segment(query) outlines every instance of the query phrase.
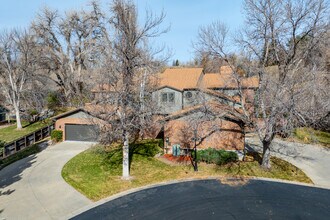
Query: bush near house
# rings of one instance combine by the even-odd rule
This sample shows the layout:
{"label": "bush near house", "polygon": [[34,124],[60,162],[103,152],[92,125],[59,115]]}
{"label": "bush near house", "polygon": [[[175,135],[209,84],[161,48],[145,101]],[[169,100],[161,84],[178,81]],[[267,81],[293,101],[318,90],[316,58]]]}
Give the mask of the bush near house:
{"label": "bush near house", "polygon": [[57,142],[61,142],[63,139],[63,131],[59,130],[53,130],[51,133],[51,140]]}
{"label": "bush near house", "polygon": [[229,151],[222,150],[218,150],[211,148],[207,148],[209,149],[201,150],[197,151],[197,160],[200,162],[204,162],[209,164],[211,163],[219,165],[223,165],[231,162],[235,162],[238,161],[238,157],[237,153]]}

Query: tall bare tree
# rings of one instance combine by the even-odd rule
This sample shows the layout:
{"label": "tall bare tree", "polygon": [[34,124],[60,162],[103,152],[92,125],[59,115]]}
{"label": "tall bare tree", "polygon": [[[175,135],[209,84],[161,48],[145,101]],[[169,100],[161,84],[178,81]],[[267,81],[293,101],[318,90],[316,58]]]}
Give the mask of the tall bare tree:
{"label": "tall bare tree", "polygon": [[31,34],[26,31],[12,30],[12,31],[3,33],[0,37],[0,81],[1,89],[4,94],[6,98],[8,103],[12,106],[15,112],[16,116],[17,125],[17,129],[22,129],[21,118],[20,109],[21,111],[21,101],[23,92],[26,90],[26,84],[31,78],[36,68],[36,58],[34,52],[35,46],[35,42]]}
{"label": "tall bare tree", "polygon": [[[305,124],[309,109],[302,107],[307,105],[310,100],[306,100],[304,94],[311,94],[323,96],[329,92],[327,87],[322,86],[323,79],[330,77],[325,72],[325,65],[317,61],[318,55],[314,50],[322,43],[326,33],[329,21],[329,3],[323,0],[244,0],[244,10],[246,17],[245,25],[236,38],[238,44],[242,49],[246,59],[235,60],[229,59],[226,38],[228,31],[223,24],[217,23],[201,28],[195,45],[196,49],[225,59],[237,77],[238,86],[240,82],[238,67],[244,67],[248,74],[258,74],[260,82],[255,101],[256,107],[253,114],[245,108],[244,93],[240,91],[241,102],[243,109],[246,124],[255,128],[263,147],[263,154],[262,166],[270,169],[270,146],[276,134],[286,132],[299,125]],[[320,116],[329,110],[329,105],[325,106],[321,103],[323,107],[317,110]],[[318,86],[318,90],[312,90],[313,83]]]}
{"label": "tall bare tree", "polygon": [[36,18],[32,23],[32,29],[37,40],[38,46],[39,65],[45,70],[45,76],[50,77],[59,87],[63,92],[68,101],[75,99],[76,105],[82,105],[77,98],[84,96],[84,89],[90,73],[91,68],[98,62],[97,56],[103,47],[100,39],[103,39],[103,32],[100,23],[102,20],[100,9],[96,3],[92,2],[92,9],[89,11],[82,10],[78,11],[69,11],[62,15],[56,10],[52,10],[45,8]]}
{"label": "tall bare tree", "polygon": [[97,103],[102,106],[99,115],[112,126],[103,126],[104,141],[109,142],[116,140],[123,143],[123,179],[129,178],[129,142],[142,135],[147,127],[147,122],[151,117],[151,88],[153,84],[152,75],[159,66],[160,62],[155,60],[155,54],[160,50],[154,50],[150,47],[149,40],[158,36],[167,31],[158,29],[165,17],[163,13],[158,16],[153,15],[150,11],[147,15],[143,24],[141,26],[138,22],[137,8],[132,1],[124,0],[115,0],[111,5],[109,24],[111,28],[107,30],[109,36],[112,36],[111,44],[108,45],[111,51],[107,54],[107,60],[101,71],[103,84],[100,88],[105,90],[105,96],[98,96]]}

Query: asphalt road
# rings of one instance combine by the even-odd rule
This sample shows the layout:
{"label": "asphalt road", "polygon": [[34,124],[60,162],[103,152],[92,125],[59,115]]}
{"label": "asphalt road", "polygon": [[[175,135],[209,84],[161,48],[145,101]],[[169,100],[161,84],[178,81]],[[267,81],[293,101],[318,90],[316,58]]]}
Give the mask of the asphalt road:
{"label": "asphalt road", "polygon": [[251,180],[247,183],[239,186],[234,186],[223,184],[218,180],[204,180],[189,182],[179,183],[143,190],[105,203],[101,205],[72,218],[76,220],[87,219],[154,219],[158,220],[165,219],[201,219],[205,220],[212,219],[310,219],[330,219],[330,190],[304,186],[273,182],[256,180]]}

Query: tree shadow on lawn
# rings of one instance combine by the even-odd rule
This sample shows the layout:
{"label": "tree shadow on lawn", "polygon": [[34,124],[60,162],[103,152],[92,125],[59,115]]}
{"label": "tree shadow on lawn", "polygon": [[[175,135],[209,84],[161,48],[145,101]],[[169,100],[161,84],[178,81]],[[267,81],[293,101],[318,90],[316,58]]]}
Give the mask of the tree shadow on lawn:
{"label": "tree shadow on lawn", "polygon": [[[129,149],[129,169],[131,169],[132,163],[134,160],[134,156],[138,155],[146,158],[150,157],[154,157],[159,151],[160,150],[159,145],[156,144],[156,141],[143,141],[141,142],[131,143]],[[111,166],[118,166],[122,164],[123,157],[122,146],[115,148],[107,152],[107,155],[104,162],[105,163],[109,164]]]}

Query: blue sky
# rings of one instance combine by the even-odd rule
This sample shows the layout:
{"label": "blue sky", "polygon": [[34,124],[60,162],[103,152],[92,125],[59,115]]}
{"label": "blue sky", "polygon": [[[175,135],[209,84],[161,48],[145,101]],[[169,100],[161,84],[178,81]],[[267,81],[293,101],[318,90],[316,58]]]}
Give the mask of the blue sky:
{"label": "blue sky", "polygon": [[[182,63],[193,59],[194,55],[191,46],[191,42],[196,38],[197,32],[199,26],[208,24],[214,21],[219,20],[228,24],[231,32],[237,30],[243,22],[243,17],[241,11],[241,6],[242,0],[154,0],[135,0],[139,10],[139,15],[143,18],[146,7],[159,14],[163,9],[167,16],[163,25],[166,26],[171,25],[170,31],[157,39],[156,44],[163,44],[172,50],[173,54],[172,60],[179,59]],[[86,6],[90,0],[1,0],[0,13],[0,30],[4,29],[8,29],[16,27],[27,27],[38,11],[45,6],[63,11],[73,9],[79,9]],[[108,0],[101,0],[106,8]]]}

